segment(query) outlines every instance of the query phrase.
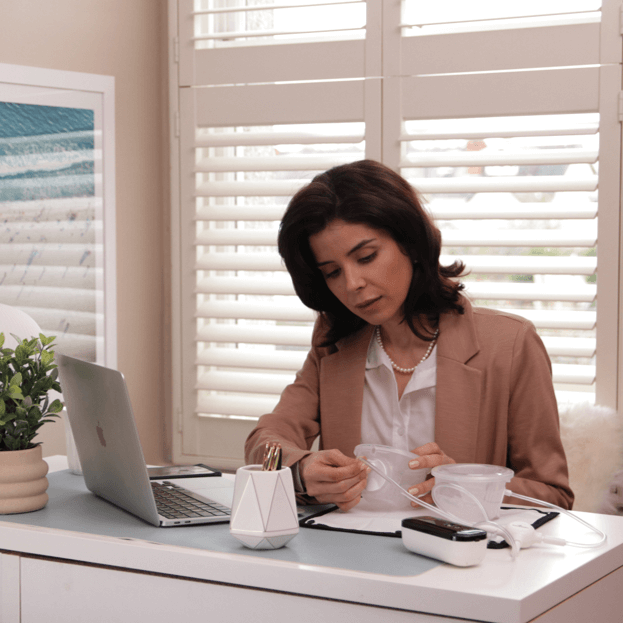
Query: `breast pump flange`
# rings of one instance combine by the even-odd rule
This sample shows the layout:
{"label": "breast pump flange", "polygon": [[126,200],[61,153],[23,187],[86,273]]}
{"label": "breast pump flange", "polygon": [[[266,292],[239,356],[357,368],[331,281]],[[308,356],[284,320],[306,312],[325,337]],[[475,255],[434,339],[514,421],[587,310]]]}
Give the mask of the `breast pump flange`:
{"label": "breast pump flange", "polygon": [[[381,444],[360,444],[355,449],[355,456],[365,459],[368,465],[372,467],[372,471],[368,476],[368,482],[362,496],[369,508],[385,511],[390,510],[411,509],[411,500],[405,497],[402,492],[405,488],[416,485],[424,481],[431,470],[427,469],[413,470],[409,468],[409,461],[419,457],[416,454]],[[398,484],[399,488],[392,484],[392,480]]]}

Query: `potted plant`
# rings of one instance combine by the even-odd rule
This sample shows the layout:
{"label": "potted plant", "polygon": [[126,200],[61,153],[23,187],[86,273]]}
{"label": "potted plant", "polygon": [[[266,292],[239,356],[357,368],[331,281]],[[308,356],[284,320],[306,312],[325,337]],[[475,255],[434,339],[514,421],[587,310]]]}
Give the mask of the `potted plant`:
{"label": "potted plant", "polygon": [[42,457],[41,445],[33,442],[39,428],[46,422],[54,421],[64,406],[59,399],[49,400],[48,393],[51,389],[60,392],[57,367],[54,363],[54,337],[47,337],[42,334],[31,339],[22,339],[12,334],[17,343],[16,349],[4,348],[5,336],[0,332],[0,514],[16,513],[37,510],[47,503],[47,464]]}

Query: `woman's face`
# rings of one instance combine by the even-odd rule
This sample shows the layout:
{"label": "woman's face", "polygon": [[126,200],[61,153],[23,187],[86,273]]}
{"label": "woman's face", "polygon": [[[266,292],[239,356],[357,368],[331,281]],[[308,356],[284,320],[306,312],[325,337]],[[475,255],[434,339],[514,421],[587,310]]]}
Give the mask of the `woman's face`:
{"label": "woman's face", "polygon": [[325,229],[309,238],[310,248],[331,292],[353,313],[372,325],[382,325],[388,322],[400,322],[404,319],[403,306],[412,280],[413,268],[410,259],[388,233],[363,224],[334,220]]}

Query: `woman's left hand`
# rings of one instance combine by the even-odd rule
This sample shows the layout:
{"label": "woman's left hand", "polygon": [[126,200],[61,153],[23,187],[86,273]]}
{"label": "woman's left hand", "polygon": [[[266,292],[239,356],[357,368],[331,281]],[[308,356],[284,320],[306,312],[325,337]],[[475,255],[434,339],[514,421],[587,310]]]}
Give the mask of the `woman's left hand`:
{"label": "woman's left hand", "polygon": [[[408,463],[409,467],[414,470],[421,469],[430,469],[439,465],[456,463],[456,461],[445,454],[441,449],[436,442],[431,442],[410,451],[419,456]],[[426,481],[408,489],[411,494],[422,498],[425,503],[433,504],[431,491],[435,483],[435,478],[429,478]],[[417,503],[411,502],[412,506],[417,507]]]}

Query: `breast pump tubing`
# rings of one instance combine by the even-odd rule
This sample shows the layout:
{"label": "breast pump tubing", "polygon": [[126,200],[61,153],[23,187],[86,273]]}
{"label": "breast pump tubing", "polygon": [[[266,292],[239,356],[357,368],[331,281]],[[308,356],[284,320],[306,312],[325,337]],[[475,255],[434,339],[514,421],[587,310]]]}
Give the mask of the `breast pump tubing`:
{"label": "breast pump tubing", "polygon": [[584,543],[569,541],[565,541],[566,544],[571,546],[587,548],[597,547],[603,544],[607,539],[606,535],[600,530],[567,510],[547,502],[515,493],[509,490],[505,490],[505,495],[521,499],[539,505],[543,505],[561,512],[582,524],[600,536],[600,540],[594,543]]}
{"label": "breast pump tubing", "polygon": [[500,534],[504,537],[511,547],[511,554],[514,559],[519,550],[519,545],[511,533],[503,526],[489,521],[486,513],[479,500],[469,492],[465,491],[473,500],[482,512],[487,521],[480,522],[467,522],[451,513],[429,504],[421,499],[413,495],[406,490],[397,482],[363,457],[356,457],[362,462],[387,481],[399,489],[400,493],[408,499],[455,523],[462,524],[467,524],[473,527],[484,529],[489,533]]}
{"label": "breast pump tubing", "polygon": [[[449,512],[427,503],[411,494],[393,479],[363,457],[356,457],[383,478],[399,489],[402,495],[414,502],[455,523],[467,524],[473,527],[484,529],[489,533],[502,535],[511,547],[511,556],[515,558],[521,546],[507,527],[489,520],[486,511],[478,499],[469,491],[462,486],[451,483],[446,483],[435,485],[435,489],[446,487],[458,490],[465,495],[469,496],[482,513],[485,520],[478,522],[466,521]],[[590,529],[600,536],[600,540],[594,543],[583,543],[568,541],[559,538],[543,539],[552,543],[563,545],[564,544],[572,546],[590,548],[599,546],[605,542],[607,537],[602,531],[564,509],[553,504],[540,500],[515,493],[509,490],[505,490],[505,495],[515,497],[539,505],[543,505],[563,513]]]}

